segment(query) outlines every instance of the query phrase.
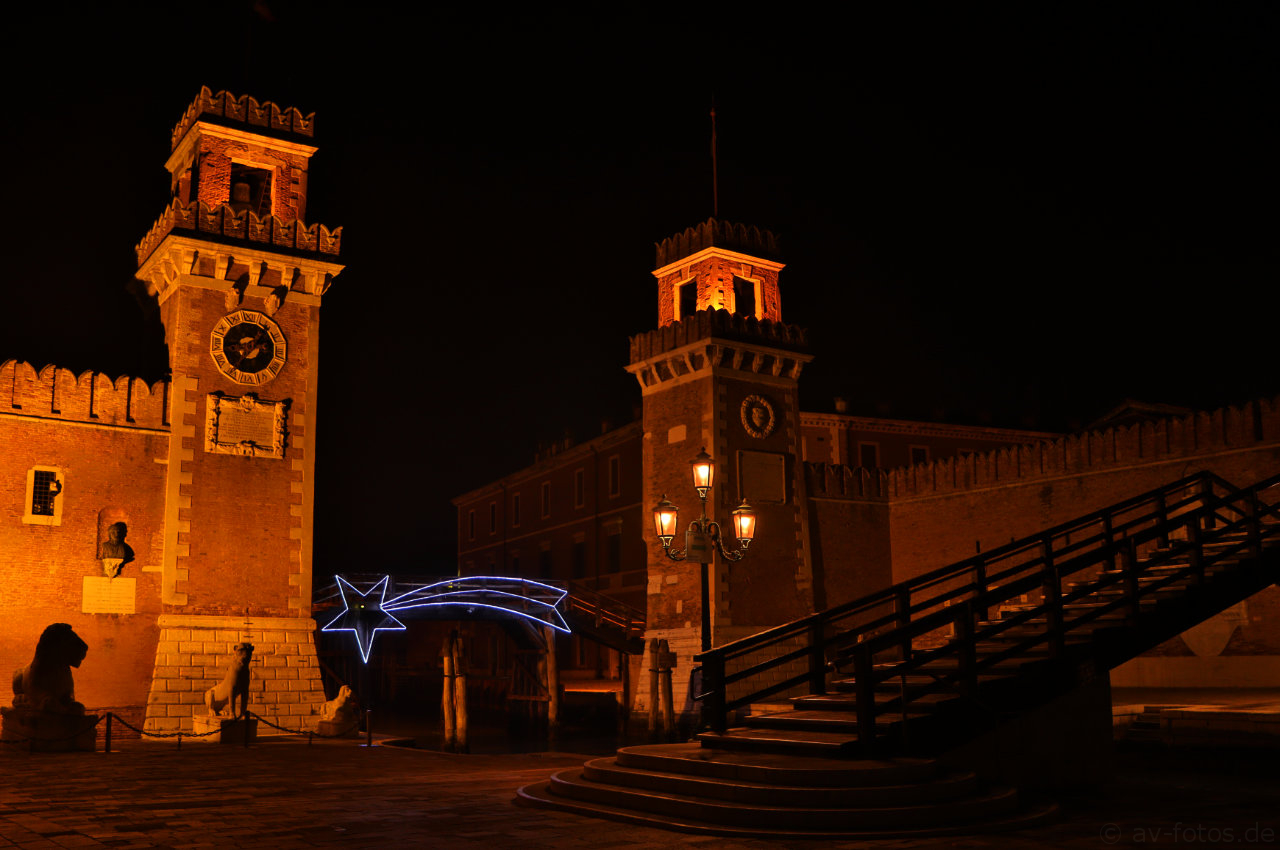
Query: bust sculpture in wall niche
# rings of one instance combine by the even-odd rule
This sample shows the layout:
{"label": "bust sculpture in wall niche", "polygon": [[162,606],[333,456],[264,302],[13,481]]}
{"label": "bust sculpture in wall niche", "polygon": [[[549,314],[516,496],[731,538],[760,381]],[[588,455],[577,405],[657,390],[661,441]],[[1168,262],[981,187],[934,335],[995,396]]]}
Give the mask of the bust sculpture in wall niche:
{"label": "bust sculpture in wall niche", "polygon": [[107,527],[107,540],[102,543],[100,549],[100,556],[104,575],[109,578],[113,578],[119,575],[123,567],[134,559],[133,549],[124,541],[128,531],[126,523],[122,522],[116,522]]}

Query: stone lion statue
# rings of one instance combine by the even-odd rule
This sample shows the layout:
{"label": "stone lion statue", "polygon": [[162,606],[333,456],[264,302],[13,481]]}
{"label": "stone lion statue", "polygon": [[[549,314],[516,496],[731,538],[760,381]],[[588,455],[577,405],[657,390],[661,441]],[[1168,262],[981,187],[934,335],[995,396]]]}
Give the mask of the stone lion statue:
{"label": "stone lion statue", "polygon": [[324,703],[320,709],[320,719],[340,723],[350,723],[355,719],[357,706],[350,687],[342,685],[335,698]]}
{"label": "stone lion statue", "polygon": [[42,712],[84,715],[84,706],[75,700],[71,668],[80,666],[87,653],[87,645],[67,623],[55,623],[45,629],[38,641],[33,660],[29,665],[16,671],[13,678],[14,706]]}
{"label": "stone lion statue", "polygon": [[[211,716],[226,716],[237,718],[245,714],[247,710],[250,675],[250,665],[254,648],[251,643],[237,643],[232,649],[232,659],[228,666],[226,674],[220,683],[205,692],[204,702]],[[239,703],[239,711],[234,707],[238,697]]]}

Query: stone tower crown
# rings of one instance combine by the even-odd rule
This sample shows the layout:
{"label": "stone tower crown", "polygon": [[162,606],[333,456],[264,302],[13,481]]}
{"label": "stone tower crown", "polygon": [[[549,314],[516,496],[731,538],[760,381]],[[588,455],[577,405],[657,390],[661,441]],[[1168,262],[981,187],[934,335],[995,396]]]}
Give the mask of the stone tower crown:
{"label": "stone tower crown", "polygon": [[305,223],[309,161],[318,149],[312,142],[315,114],[302,115],[297,109],[203,88],[172,131],[172,151],[165,165],[171,177],[172,201],[135,249],[139,266],[137,277],[146,284],[148,293],[164,303],[185,274],[209,277],[235,287],[237,298],[261,285],[279,301],[289,291],[319,298],[342,267],[335,262],[340,252],[342,228]]}
{"label": "stone tower crown", "polygon": [[197,201],[214,209],[226,203],[236,213],[252,212],[262,219],[270,215],[286,223],[305,218],[308,161],[318,148],[310,143],[314,130],[314,113],[304,117],[296,108],[283,109],[270,102],[261,103],[249,96],[238,97],[221,91],[215,95],[205,86],[173,130],[172,152],[165,166],[171,175],[171,189],[176,200],[186,205]]}
{"label": "stone tower crown", "polygon": [[697,311],[716,309],[725,310],[743,319],[781,321],[778,275],[783,266],[777,237],[769,231],[756,227],[709,219],[704,222],[656,244],[656,268],[653,273],[658,282],[659,327],[688,319]]}

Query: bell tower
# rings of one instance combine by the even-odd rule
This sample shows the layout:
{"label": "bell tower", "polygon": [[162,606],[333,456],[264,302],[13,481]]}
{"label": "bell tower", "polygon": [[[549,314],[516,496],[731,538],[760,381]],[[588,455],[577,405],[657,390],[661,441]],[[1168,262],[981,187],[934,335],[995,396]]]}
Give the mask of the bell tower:
{"label": "bell tower", "polygon": [[[719,559],[710,566],[711,644],[719,645],[811,612],[814,600],[806,499],[800,449],[797,383],[803,366],[811,360],[803,329],[782,322],[778,280],[783,267],[776,237],[766,230],[710,219],[656,245],[658,328],[631,338],[629,372],[636,376],[642,390],[644,507],[649,509],[665,496],[682,509],[675,548],[683,548],[683,531],[700,510],[690,477],[690,462],[704,446],[717,464],[716,481],[707,501],[708,516],[719,522],[732,549],[731,512],[745,498],[758,513],[757,533],[745,558],[730,565]],[[699,563],[670,561],[651,532],[646,534],[648,553],[647,638],[665,638],[679,659],[675,670],[676,710],[693,711],[693,703],[682,703],[694,654],[701,650],[701,584]]]}
{"label": "bell tower", "polygon": [[255,712],[296,728],[323,698],[315,659],[311,613],[313,502],[320,306],[323,295],[343,267],[337,262],[342,230],[304,223],[315,116],[204,88],[173,131],[168,169],[174,199],[137,247],[138,277],[160,309],[171,367],[170,440],[166,479],[159,649],[147,714],[147,731],[190,729],[189,693],[174,705],[172,691],[194,690],[192,668],[205,668],[206,678],[219,679],[230,647],[241,640],[254,644]]}

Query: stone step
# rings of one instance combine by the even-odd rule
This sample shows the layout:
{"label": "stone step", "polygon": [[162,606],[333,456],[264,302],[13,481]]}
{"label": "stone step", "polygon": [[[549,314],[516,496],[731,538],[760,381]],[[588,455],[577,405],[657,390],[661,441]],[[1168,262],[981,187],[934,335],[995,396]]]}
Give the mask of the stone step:
{"label": "stone step", "polygon": [[[857,732],[807,730],[770,729],[739,727],[722,733],[710,732],[699,733],[696,737],[702,745],[715,749],[741,750],[789,755],[799,755],[838,758],[852,754],[858,748],[859,740]],[[886,730],[888,724],[877,724],[877,733]]]}
{"label": "stone step", "polygon": [[[744,728],[751,729],[784,730],[827,732],[846,735],[856,738],[858,733],[858,726],[856,717],[851,711],[833,710],[798,709],[790,711],[756,717],[746,717]],[[886,729],[892,722],[901,722],[901,714],[892,713],[885,716],[877,725]],[[931,716],[930,712],[917,710],[907,711],[907,719]]]}
{"label": "stone step", "polygon": [[[849,692],[793,697],[792,702],[794,709],[802,709],[851,712],[856,711],[856,698]],[[911,705],[917,712],[932,712],[942,709],[956,702],[958,698],[952,693],[928,693],[911,701]],[[881,709],[897,704],[901,696],[901,688],[897,681],[893,679],[892,688],[878,688],[874,696],[877,707]],[[923,677],[919,684],[931,682],[931,678]]]}
{"label": "stone step", "polygon": [[907,784],[838,786],[826,787],[779,785],[770,782],[706,777],[643,769],[619,764],[616,756],[588,761],[583,768],[583,778],[594,782],[651,791],[672,793],[748,805],[836,808],[905,805],[937,801],[974,793],[977,786],[976,775],[970,772],[956,773]]}
{"label": "stone step", "polygon": [[720,750],[697,743],[638,745],[619,749],[615,757],[620,766],[728,780],[812,787],[859,787],[925,782],[937,776],[940,770],[935,760],[905,757],[886,759],[837,760],[792,755]]}
{"label": "stone step", "polygon": [[1017,794],[1013,789],[1003,788],[955,798],[895,805],[858,807],[846,805],[828,808],[810,803],[792,806],[772,804],[740,803],[678,793],[668,790],[650,790],[590,780],[584,777],[584,768],[572,768],[552,775],[548,789],[555,797],[618,807],[682,821],[691,821],[725,826],[776,829],[803,822],[807,829],[825,832],[867,830],[958,824],[1014,814],[1017,806]]}
{"label": "stone step", "polygon": [[774,827],[756,827],[734,824],[717,824],[690,818],[673,818],[612,804],[571,799],[552,794],[550,780],[521,788],[517,792],[516,801],[518,805],[550,809],[693,834],[741,838],[829,840],[915,839],[972,833],[986,834],[1033,827],[1047,823],[1056,818],[1058,811],[1056,805],[1042,805],[986,819],[926,826],[910,823],[878,829],[860,829],[820,830],[805,822],[792,820]]}

